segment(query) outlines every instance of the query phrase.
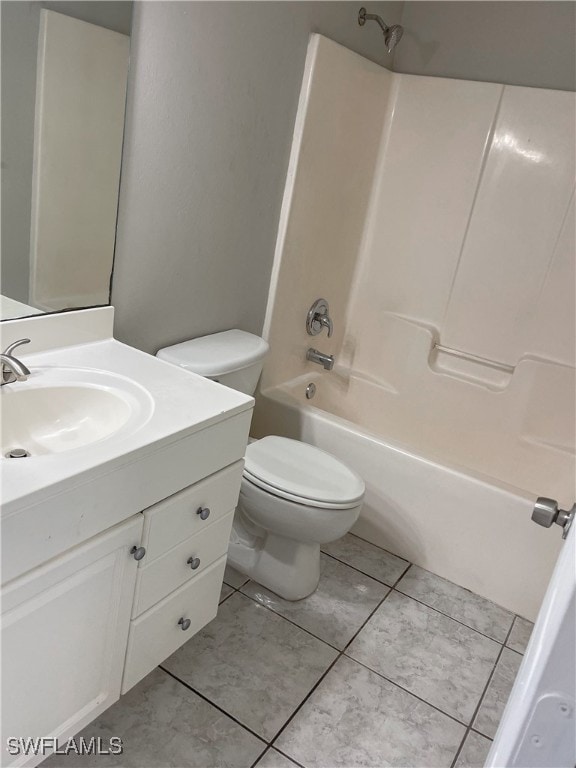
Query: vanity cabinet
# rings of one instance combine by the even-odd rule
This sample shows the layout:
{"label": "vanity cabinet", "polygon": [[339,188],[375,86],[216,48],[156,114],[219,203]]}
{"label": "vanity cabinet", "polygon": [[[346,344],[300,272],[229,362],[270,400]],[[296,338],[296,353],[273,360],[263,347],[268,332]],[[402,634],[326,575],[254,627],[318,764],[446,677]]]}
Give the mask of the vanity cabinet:
{"label": "vanity cabinet", "polygon": [[128,690],[216,616],[234,512],[238,497],[244,461],[239,461],[144,511],[144,529],[143,544],[147,554],[139,563],[137,580],[122,688],[122,694]]}
{"label": "vanity cabinet", "polygon": [[[2,598],[2,737],[4,750],[8,737],[54,737],[64,740],[76,733],[119,698],[138,564],[131,551],[142,539],[143,514],[137,515],[5,585]],[[14,757],[5,753],[1,765],[28,766],[37,765],[46,755]]]}

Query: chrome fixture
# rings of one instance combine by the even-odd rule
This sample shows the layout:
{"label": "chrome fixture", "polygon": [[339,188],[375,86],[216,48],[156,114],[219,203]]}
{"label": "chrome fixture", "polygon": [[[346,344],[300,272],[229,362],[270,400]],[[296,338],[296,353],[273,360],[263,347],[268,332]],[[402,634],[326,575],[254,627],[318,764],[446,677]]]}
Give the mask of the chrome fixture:
{"label": "chrome fixture", "polygon": [[143,559],[146,553],[146,549],[141,546],[134,545],[130,550],[130,554],[131,554],[137,562]]}
{"label": "chrome fixture", "polygon": [[404,30],[402,26],[397,24],[388,27],[379,15],[367,13],[366,8],[361,7],[358,16],[358,24],[363,27],[367,20],[373,20],[377,22],[383,31],[385,43],[389,54],[391,53],[399,42],[402,37]]}
{"label": "chrome fixture", "polygon": [[195,513],[199,516],[201,520],[205,521],[209,517],[210,513],[210,508],[206,507],[199,507]]}
{"label": "chrome fixture", "polygon": [[316,392],[316,385],[312,382],[307,385],[305,392],[305,395],[307,399],[311,399],[315,396]]}
{"label": "chrome fixture", "polygon": [[21,448],[14,448],[5,453],[5,458],[23,458],[30,457],[32,454],[25,449]]}
{"label": "chrome fixture", "polygon": [[329,315],[329,307],[328,303],[325,299],[319,298],[312,305],[309,310],[307,315],[306,326],[307,334],[313,336],[319,334],[325,326],[328,331],[328,337],[331,337],[333,330],[333,323]]}
{"label": "chrome fixture", "polygon": [[562,538],[566,539],[567,535],[576,515],[576,505],[575,503],[570,511],[558,509],[558,501],[544,497],[538,497],[532,513],[531,519],[538,524],[549,529],[554,522],[563,528]]}
{"label": "chrome fixture", "polygon": [[312,348],[307,349],[306,360],[322,365],[324,369],[329,371],[333,369],[334,363],[334,355],[328,355],[317,350]]}
{"label": "chrome fixture", "polygon": [[18,381],[25,381],[30,374],[30,370],[19,360],[11,354],[19,346],[29,343],[31,339],[22,339],[10,344],[0,356],[1,373],[0,378],[0,386]]}
{"label": "chrome fixture", "polygon": [[191,624],[191,620],[187,618],[181,617],[178,621],[178,625],[183,631],[187,631],[190,628]]}

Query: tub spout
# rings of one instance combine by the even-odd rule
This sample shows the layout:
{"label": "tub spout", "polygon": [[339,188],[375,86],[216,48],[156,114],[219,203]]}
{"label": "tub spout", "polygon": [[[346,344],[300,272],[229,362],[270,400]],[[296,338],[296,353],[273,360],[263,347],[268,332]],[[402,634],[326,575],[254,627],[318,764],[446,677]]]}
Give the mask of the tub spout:
{"label": "tub spout", "polygon": [[334,363],[334,355],[328,355],[317,350],[312,348],[308,348],[306,356],[306,359],[310,361],[318,364],[323,366],[325,370],[332,370]]}

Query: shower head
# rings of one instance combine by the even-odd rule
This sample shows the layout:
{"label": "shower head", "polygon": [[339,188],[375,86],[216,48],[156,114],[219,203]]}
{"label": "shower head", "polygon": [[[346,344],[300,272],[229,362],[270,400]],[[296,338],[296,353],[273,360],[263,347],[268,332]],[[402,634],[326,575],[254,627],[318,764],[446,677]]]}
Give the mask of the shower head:
{"label": "shower head", "polygon": [[396,24],[389,27],[384,34],[385,44],[389,53],[391,53],[399,42],[402,37],[404,30],[401,25]]}
{"label": "shower head", "polygon": [[404,30],[402,26],[397,24],[390,26],[386,25],[380,16],[375,14],[368,14],[365,7],[362,7],[359,12],[358,19],[359,26],[364,26],[367,20],[373,20],[377,22],[382,29],[388,53],[392,53],[392,52],[402,37]]}

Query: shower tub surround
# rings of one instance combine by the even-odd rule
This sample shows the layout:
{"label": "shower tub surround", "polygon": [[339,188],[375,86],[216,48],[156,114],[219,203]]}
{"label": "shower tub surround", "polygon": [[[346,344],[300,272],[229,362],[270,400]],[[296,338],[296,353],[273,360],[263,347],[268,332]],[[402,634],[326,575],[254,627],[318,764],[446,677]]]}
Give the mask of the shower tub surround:
{"label": "shower tub surround", "polygon": [[[311,36],[281,217],[265,330],[272,350],[264,366],[252,429],[253,435],[280,434],[304,440],[330,451],[362,475],[367,485],[366,505],[354,530],[365,538],[526,617],[534,619],[559,550],[560,536],[537,528],[529,519],[536,496],[556,498],[565,509],[573,505],[576,480],[574,241],[574,132],[576,105],[574,93],[391,73],[317,34]],[[314,336],[313,346],[337,359],[333,371],[324,373],[305,358],[312,341],[304,328],[308,308],[320,295],[329,301],[335,334]],[[316,385],[316,397],[307,401],[304,392],[311,381]]]}

